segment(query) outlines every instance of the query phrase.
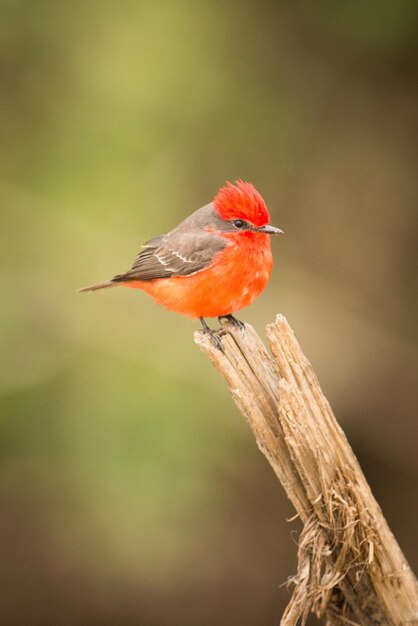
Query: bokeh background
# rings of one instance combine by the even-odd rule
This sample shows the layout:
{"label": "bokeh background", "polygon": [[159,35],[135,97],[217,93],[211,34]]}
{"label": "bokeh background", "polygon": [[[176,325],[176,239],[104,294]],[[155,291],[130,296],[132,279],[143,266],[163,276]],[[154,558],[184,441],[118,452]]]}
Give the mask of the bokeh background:
{"label": "bokeh background", "polygon": [[240,316],[261,332],[277,312],[285,313],[318,374],[327,395],[356,452],[390,524],[412,566],[416,568],[417,466],[416,219],[417,6],[412,0],[353,2],[192,2],[185,0],[98,1],[2,0],[0,8],[0,177],[1,217],[0,526],[0,624],[6,626],[169,626],[260,626],[277,624],[290,593],[284,584],[295,571],[298,526],[291,507],[214,369],[193,344],[194,322],[157,308],[145,294],[121,288],[91,295],[77,294],[75,289],[126,270],[145,239],[170,229],[195,208],[207,203],[227,178],[251,180],[264,196],[284,236],[273,241],[276,263],[272,280],[262,297]]}

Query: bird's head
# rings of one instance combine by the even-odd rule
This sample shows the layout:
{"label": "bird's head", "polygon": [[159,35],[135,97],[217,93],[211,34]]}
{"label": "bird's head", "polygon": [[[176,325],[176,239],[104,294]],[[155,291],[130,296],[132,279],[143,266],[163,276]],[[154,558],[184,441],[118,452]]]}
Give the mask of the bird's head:
{"label": "bird's head", "polygon": [[258,232],[266,234],[281,234],[283,231],[269,224],[270,217],[268,209],[264,200],[260,194],[251,183],[245,182],[241,180],[237,180],[234,184],[227,182],[218,192],[214,199],[213,204],[221,219],[230,223],[234,229],[238,230],[247,231]]}

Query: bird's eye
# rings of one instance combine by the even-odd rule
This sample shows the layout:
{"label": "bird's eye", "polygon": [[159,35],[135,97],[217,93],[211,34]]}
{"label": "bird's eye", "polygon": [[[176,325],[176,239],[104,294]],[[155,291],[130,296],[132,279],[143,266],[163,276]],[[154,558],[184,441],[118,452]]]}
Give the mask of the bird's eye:
{"label": "bird's eye", "polygon": [[242,229],[246,226],[246,222],[242,220],[238,219],[233,222],[234,227],[238,229]]}

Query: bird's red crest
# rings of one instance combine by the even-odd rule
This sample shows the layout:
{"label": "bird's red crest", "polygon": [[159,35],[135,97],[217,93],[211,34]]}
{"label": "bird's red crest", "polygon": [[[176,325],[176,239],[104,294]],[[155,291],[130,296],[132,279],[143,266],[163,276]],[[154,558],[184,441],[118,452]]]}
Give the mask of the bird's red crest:
{"label": "bird's red crest", "polygon": [[249,222],[258,227],[262,226],[268,223],[270,218],[266,204],[262,197],[252,184],[241,180],[236,180],[235,185],[229,182],[219,190],[214,200],[214,204],[215,208],[221,217],[226,220],[241,219]]}

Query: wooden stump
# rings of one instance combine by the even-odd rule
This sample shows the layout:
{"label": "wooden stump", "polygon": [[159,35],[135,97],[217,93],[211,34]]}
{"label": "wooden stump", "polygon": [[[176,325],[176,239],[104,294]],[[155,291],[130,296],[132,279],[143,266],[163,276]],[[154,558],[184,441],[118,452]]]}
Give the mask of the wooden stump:
{"label": "wooden stump", "polygon": [[243,331],[227,323],[219,334],[225,352],[215,346],[210,336],[201,331],[195,332],[195,341],[210,358],[228,385],[231,395],[252,429],[258,446],[268,460],[287,493],[304,525],[299,541],[297,574],[292,578],[294,586],[293,594],[281,621],[281,626],[291,626],[304,621],[311,610],[328,625],[395,626],[418,626],[418,584],[390,529],[373,495],[357,460],[324,395],[311,365],[303,353],[292,330],[283,316],[278,315],[274,323],[266,327],[273,358],[254,330],[248,323]]}

